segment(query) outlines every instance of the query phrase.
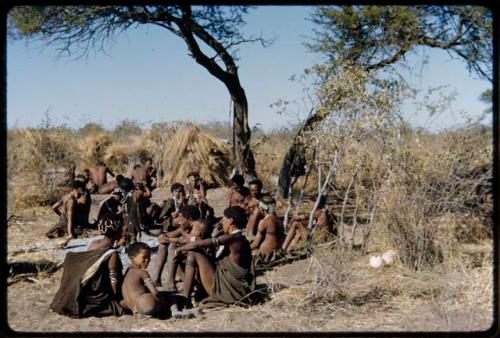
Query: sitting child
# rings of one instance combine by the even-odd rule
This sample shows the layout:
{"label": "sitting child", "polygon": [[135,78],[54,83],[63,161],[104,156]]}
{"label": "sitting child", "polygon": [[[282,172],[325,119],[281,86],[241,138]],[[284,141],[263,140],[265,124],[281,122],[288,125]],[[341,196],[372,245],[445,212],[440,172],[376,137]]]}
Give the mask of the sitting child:
{"label": "sitting child", "polygon": [[172,317],[175,318],[182,318],[194,316],[194,311],[179,311],[175,299],[172,295],[168,296],[159,292],[155,286],[151,277],[146,269],[150,262],[151,250],[149,246],[142,242],[136,242],[130,245],[127,252],[131,261],[131,264],[125,274],[122,289],[124,301],[122,305],[132,311],[136,315],[154,316],[158,314],[169,305]]}

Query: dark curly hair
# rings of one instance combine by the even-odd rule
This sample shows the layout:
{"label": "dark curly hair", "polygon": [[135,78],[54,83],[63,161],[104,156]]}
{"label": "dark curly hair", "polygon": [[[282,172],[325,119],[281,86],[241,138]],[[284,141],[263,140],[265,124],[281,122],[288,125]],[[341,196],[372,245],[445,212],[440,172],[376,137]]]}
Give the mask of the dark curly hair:
{"label": "dark curly hair", "polygon": [[129,258],[132,258],[136,256],[143,250],[151,251],[151,249],[146,243],[142,242],[136,242],[127,247],[127,256],[128,254]]}
{"label": "dark curly hair", "polygon": [[189,220],[197,220],[201,217],[200,212],[198,208],[192,205],[188,205],[181,207],[179,210],[179,214],[180,214]]}
{"label": "dark curly hair", "polygon": [[233,220],[233,224],[239,229],[244,229],[246,226],[248,220],[246,214],[245,210],[239,206],[231,206],[233,207],[226,208],[223,213],[226,218],[230,218]]}

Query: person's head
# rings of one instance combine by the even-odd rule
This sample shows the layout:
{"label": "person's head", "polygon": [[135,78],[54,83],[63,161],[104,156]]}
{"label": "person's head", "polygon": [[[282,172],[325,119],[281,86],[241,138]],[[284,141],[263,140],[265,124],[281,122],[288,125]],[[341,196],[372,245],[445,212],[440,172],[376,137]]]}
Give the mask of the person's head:
{"label": "person's head", "polygon": [[143,162],[146,167],[147,165],[147,167],[152,165],[153,162],[151,157],[147,157],[143,160],[145,161]]}
{"label": "person's head", "polygon": [[180,183],[176,183],[178,182],[171,184],[171,192],[172,196],[178,199],[182,198],[181,197],[181,195],[185,197],[185,191],[184,186]]}
{"label": "person's head", "polygon": [[124,176],[120,174],[119,174],[117,175],[116,175],[115,179],[118,185],[119,185],[122,180],[123,180]]}
{"label": "person's head", "polygon": [[98,220],[97,228],[104,236],[117,241],[122,237],[123,233],[123,221],[122,216],[110,213],[104,215],[104,217]]}
{"label": "person's head", "polygon": [[75,180],[77,180],[83,182],[85,184],[87,183],[89,179],[86,175],[82,174],[79,174],[75,176]]}
{"label": "person's head", "polygon": [[193,171],[189,173],[188,172],[187,178],[188,182],[190,185],[194,185],[198,183],[200,179],[200,176],[198,172],[197,171]]}
{"label": "person's head", "polygon": [[213,227],[211,223],[207,220],[199,220],[201,221],[194,222],[192,225],[192,229],[190,233],[195,236],[198,236],[203,239],[209,238],[213,230]]}
{"label": "person's head", "polygon": [[90,177],[90,171],[87,167],[85,170],[84,168],[84,174],[87,178],[88,180]]}
{"label": "person's head", "polygon": [[276,201],[273,197],[268,195],[263,195],[259,200],[259,208],[263,211],[269,213],[274,213],[276,209]]}
{"label": "person's head", "polygon": [[139,164],[135,164],[133,168],[135,170],[142,168],[141,167],[141,165]]}
{"label": "person's head", "polygon": [[120,181],[119,186],[123,191],[124,193],[128,193],[130,191],[134,188],[134,185],[131,179],[126,177],[125,177]]}
{"label": "person's head", "polygon": [[150,261],[151,255],[151,250],[149,246],[145,243],[141,242],[136,242],[128,246],[127,253],[133,265],[139,268],[144,269],[148,267]]}
{"label": "person's head", "polygon": [[259,179],[255,179],[250,182],[249,181],[249,186],[250,194],[255,198],[259,198],[262,188],[262,183]]}
{"label": "person's head", "polygon": [[232,186],[235,187],[241,187],[243,186],[245,181],[243,176],[238,174],[236,174],[231,178]]}
{"label": "person's head", "polygon": [[77,198],[81,196],[83,193],[84,188],[85,186],[83,182],[79,180],[74,180],[71,185],[72,189],[72,195]]}
{"label": "person's head", "polygon": [[200,211],[195,206],[191,205],[185,205],[187,206],[182,206],[179,210],[179,214],[177,218],[177,224],[179,224],[182,228],[186,228],[190,227],[192,222],[198,220],[200,217]]}
{"label": "person's head", "polygon": [[102,160],[98,160],[100,161],[97,161],[97,166],[105,166],[105,164]]}
{"label": "person's head", "polygon": [[124,194],[121,188],[117,187],[112,191],[111,195],[115,200],[120,201],[123,197]]}
{"label": "person's head", "polygon": [[239,229],[245,229],[248,220],[244,209],[239,206],[234,206],[225,209],[223,213],[224,217],[223,216],[222,222],[223,228],[225,233],[228,233],[234,230]]}
{"label": "person's head", "polygon": [[325,207],[326,203],[326,197],[325,195],[321,195],[319,199],[318,207],[319,209],[323,209]]}

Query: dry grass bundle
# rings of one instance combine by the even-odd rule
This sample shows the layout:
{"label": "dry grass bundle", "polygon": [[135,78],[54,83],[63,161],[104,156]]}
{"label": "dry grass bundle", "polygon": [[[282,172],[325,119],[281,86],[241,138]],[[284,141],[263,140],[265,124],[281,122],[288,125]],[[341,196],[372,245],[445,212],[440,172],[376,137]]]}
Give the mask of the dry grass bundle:
{"label": "dry grass bundle", "polygon": [[218,138],[208,133],[204,132],[198,127],[189,123],[183,128],[179,128],[168,142],[163,151],[163,173],[164,171],[163,183],[170,184],[177,181],[182,183],[186,178],[187,174],[192,171],[198,171],[203,180],[210,185],[223,185],[227,180],[229,162],[228,155],[228,149]]}
{"label": "dry grass bundle", "polygon": [[132,135],[122,142],[118,143],[114,143],[107,147],[103,157],[104,162],[111,168],[118,173],[127,173],[132,168],[134,164],[139,163],[143,159],[151,155],[145,143],[145,137],[142,135]]}
{"label": "dry grass bundle", "polygon": [[256,165],[256,170],[265,187],[274,189],[277,184],[279,175],[284,158],[294,136],[288,133],[274,132],[276,133],[264,134],[255,139],[252,143],[252,150],[254,154]]}
{"label": "dry grass bundle", "polygon": [[60,182],[64,181],[64,173],[73,166],[75,162],[74,141],[73,132],[64,128],[43,128],[39,129],[12,129],[8,131],[7,153],[8,157],[7,170],[8,184],[8,206],[9,212],[20,211],[32,206],[52,202],[55,195],[59,196]]}
{"label": "dry grass bundle", "polygon": [[98,162],[103,160],[106,153],[108,147],[113,144],[112,137],[109,133],[103,132],[89,134],[78,141],[78,147],[80,154],[80,166],[87,168],[95,166]]}

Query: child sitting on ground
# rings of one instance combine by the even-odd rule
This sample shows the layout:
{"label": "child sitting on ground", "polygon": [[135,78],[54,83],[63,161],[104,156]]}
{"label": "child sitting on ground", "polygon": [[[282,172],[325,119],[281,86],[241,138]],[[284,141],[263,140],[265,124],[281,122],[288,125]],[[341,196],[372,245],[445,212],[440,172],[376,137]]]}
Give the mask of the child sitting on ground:
{"label": "child sitting on ground", "polygon": [[158,291],[154,284],[152,279],[146,269],[150,262],[151,250],[149,246],[142,242],[135,242],[129,246],[127,253],[131,261],[131,264],[125,274],[122,288],[122,292],[124,300],[122,305],[132,311],[135,315],[150,316],[157,315],[169,305],[170,307],[172,318],[184,318],[191,317],[196,314],[194,311],[179,311],[177,304],[173,295],[167,295]]}

